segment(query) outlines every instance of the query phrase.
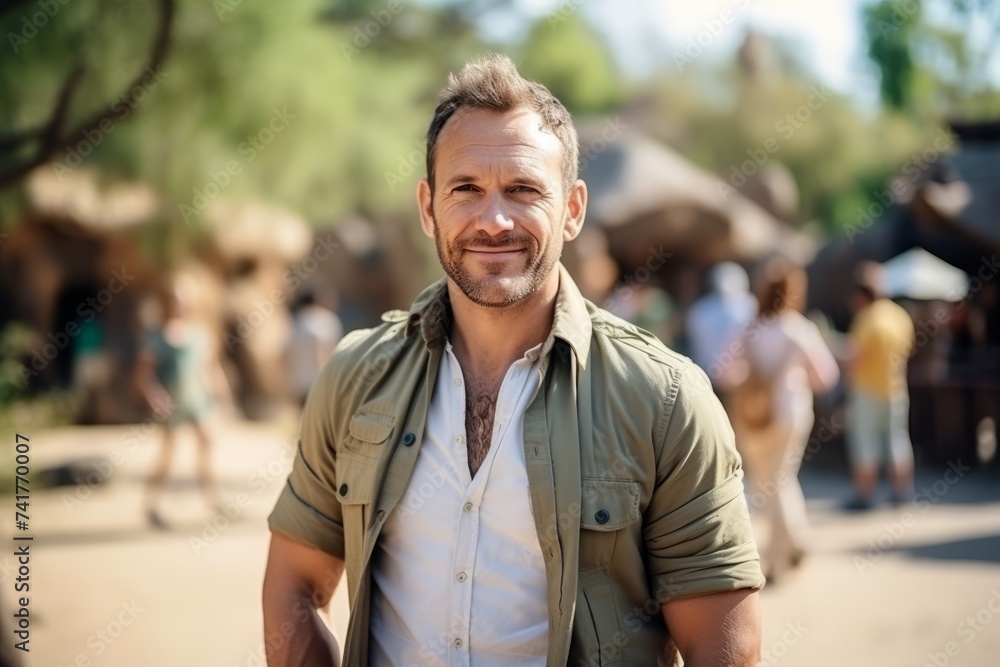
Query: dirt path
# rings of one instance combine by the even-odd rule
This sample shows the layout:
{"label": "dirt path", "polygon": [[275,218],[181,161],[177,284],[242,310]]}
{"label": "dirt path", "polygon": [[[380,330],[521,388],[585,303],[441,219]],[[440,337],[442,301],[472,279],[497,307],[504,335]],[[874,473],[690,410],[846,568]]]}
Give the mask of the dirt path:
{"label": "dirt path", "polygon": [[[260,590],[268,536],[265,521],[290,467],[294,427],[228,424],[215,452],[224,495],[230,502],[230,517],[213,517],[202,507],[193,482],[193,442],[180,442],[173,483],[163,514],[173,529],[167,533],[149,530],[142,515],[142,476],[155,455],[156,435],[135,427],[80,428],[32,433],[33,468],[88,455],[108,457],[107,483],[97,488],[80,487],[33,493],[31,501],[32,549],[30,666],[178,667],[251,667],[263,665]],[[848,491],[842,477],[812,475],[806,479],[816,547],[799,574],[763,593],[765,664],[804,665],[811,667],[997,665],[1000,654],[1000,479],[967,472],[951,484],[940,474],[921,477],[937,502],[907,508],[879,510],[857,518],[838,513],[835,501]],[[10,608],[16,564],[11,548],[0,560],[3,601]],[[331,608],[332,626],[341,636],[346,622],[345,590],[340,590]],[[0,507],[2,526],[14,525],[13,498]]]}

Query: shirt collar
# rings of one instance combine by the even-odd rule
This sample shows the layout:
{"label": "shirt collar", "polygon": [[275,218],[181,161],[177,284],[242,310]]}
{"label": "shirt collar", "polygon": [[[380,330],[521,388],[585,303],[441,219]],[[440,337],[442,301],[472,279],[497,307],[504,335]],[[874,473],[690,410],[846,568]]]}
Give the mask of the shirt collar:
{"label": "shirt collar", "polygon": [[[559,285],[556,299],[551,338],[563,341],[572,349],[581,367],[585,367],[589,354],[592,326],[586,303],[577,286],[563,265],[558,263]],[[426,344],[431,345],[443,341],[450,326],[452,316],[447,287],[447,279],[443,277],[423,290],[416,298],[410,308],[404,335],[410,336],[417,328]],[[550,347],[547,340],[545,351]]]}

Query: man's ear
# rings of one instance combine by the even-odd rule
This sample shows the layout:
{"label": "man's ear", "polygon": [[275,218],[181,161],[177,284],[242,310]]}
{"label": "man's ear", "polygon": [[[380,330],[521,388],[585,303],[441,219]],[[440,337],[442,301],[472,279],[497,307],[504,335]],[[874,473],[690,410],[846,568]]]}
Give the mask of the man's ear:
{"label": "man's ear", "polygon": [[427,237],[434,238],[433,194],[428,180],[425,176],[417,184],[416,196],[422,229]]}
{"label": "man's ear", "polygon": [[571,241],[577,237],[581,230],[584,223],[588,196],[587,186],[583,180],[578,179],[571,188],[568,196],[566,212],[566,218],[564,222],[563,234],[563,238],[565,242]]}

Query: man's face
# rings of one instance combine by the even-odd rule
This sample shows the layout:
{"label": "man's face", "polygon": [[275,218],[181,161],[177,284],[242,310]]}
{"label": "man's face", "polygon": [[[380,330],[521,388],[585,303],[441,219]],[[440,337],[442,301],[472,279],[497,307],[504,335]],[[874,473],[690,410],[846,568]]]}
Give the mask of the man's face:
{"label": "man's face", "polygon": [[436,145],[435,184],[433,194],[425,178],[417,188],[423,232],[435,239],[438,256],[447,275],[471,301],[482,306],[498,308],[513,305],[537,291],[551,274],[561,254],[563,243],[576,237],[583,222],[587,188],[578,180],[566,194],[562,178],[562,147],[556,135],[541,129],[541,118],[527,108],[502,113],[479,109],[459,110],[445,125]]}

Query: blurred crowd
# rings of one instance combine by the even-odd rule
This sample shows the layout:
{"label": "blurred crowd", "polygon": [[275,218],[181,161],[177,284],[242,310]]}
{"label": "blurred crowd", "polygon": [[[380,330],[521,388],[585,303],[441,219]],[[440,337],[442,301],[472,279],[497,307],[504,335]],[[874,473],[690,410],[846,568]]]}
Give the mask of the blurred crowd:
{"label": "blurred crowd", "polygon": [[[800,565],[808,550],[809,527],[799,473],[808,445],[810,458],[821,445],[842,436],[854,492],[841,500],[844,512],[861,512],[875,508],[883,499],[897,506],[914,501],[914,448],[910,438],[910,370],[910,362],[922,348],[937,346],[943,358],[968,356],[967,349],[948,350],[950,341],[977,334],[967,331],[968,317],[954,318],[950,314],[970,307],[973,324],[983,315],[975,305],[950,304],[939,299],[890,299],[886,269],[879,263],[860,262],[850,277],[850,322],[846,332],[838,332],[820,312],[805,314],[808,290],[806,270],[780,257],[757,266],[752,278],[740,264],[720,262],[708,270],[702,293],[681,316],[669,293],[648,284],[635,287],[631,296],[608,303],[621,316],[658,334],[667,344],[687,354],[705,371],[731,420],[744,467],[747,496],[766,577],[773,582]],[[926,322],[940,322],[932,333],[948,328],[948,336],[928,337]],[[839,413],[817,430],[818,413],[827,415]],[[979,431],[995,429],[987,417]],[[882,474],[889,493],[879,492]],[[993,454],[980,451],[980,461]]]}

